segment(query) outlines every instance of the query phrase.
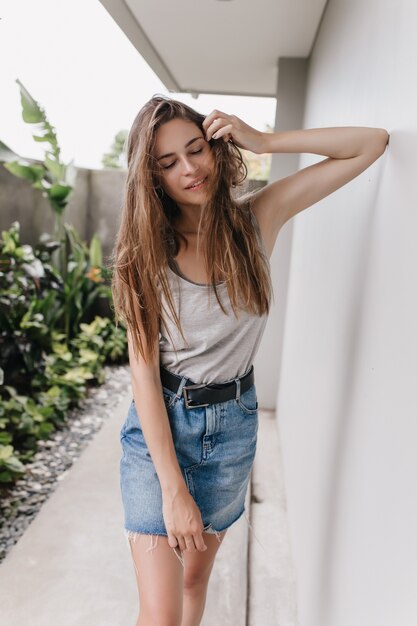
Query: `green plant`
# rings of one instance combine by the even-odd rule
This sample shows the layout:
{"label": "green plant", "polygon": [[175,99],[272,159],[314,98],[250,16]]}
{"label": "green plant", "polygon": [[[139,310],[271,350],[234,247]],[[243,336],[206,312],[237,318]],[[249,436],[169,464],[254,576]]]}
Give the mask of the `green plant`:
{"label": "green plant", "polygon": [[[96,377],[93,369],[92,364],[84,354],[71,352],[71,346],[65,342],[65,334],[53,332],[52,352],[45,356],[45,368],[41,375],[34,377],[33,383],[33,387],[59,386],[65,388],[71,399],[77,401],[85,395],[86,391],[86,382]],[[100,355],[96,353],[91,360],[96,361],[100,359]]]}
{"label": "green plant", "polygon": [[[89,248],[70,225],[65,225],[68,264],[65,281],[50,263],[51,252],[58,244],[44,235],[36,248],[20,244],[20,227],[16,221],[7,232],[3,230],[0,245],[0,365],[6,374],[5,384],[11,385],[23,392],[27,387],[27,381],[35,372],[41,376],[46,366],[44,355],[53,353],[53,332],[60,332],[63,343],[67,344],[80,333],[80,324],[91,321],[94,302],[101,297],[111,300],[111,290],[102,276],[100,241],[94,236]],[[122,335],[108,329],[115,325],[109,320],[104,323],[106,336],[103,340],[107,351],[105,357],[115,360],[121,356],[124,348]]]}
{"label": "green plant", "polygon": [[110,319],[97,316],[90,324],[81,323],[79,334],[68,343],[65,342],[65,335],[56,331],[51,332],[51,351],[47,354],[43,354],[37,370],[27,381],[26,393],[22,391],[18,392],[14,387],[2,384],[0,367],[0,484],[8,484],[20,476],[24,470],[24,464],[32,458],[37,449],[37,440],[48,438],[54,430],[62,428],[67,419],[67,412],[70,407],[78,404],[80,399],[86,395],[88,386],[95,382],[99,384],[103,383],[105,376],[103,367],[106,362],[125,362],[127,357],[127,346],[125,328],[116,327]]}
{"label": "green plant", "polygon": [[[127,346],[125,329],[114,325],[112,320],[94,315],[94,305],[101,296],[111,302],[110,273],[102,264],[102,252],[99,238],[95,234],[88,245],[72,226],[64,222],[63,217],[72,189],[75,172],[72,163],[67,166],[60,162],[60,152],[54,128],[50,125],[44,112],[19,81],[20,86],[24,122],[41,124],[42,134],[33,137],[50,145],[43,164],[34,164],[14,159],[4,165],[10,172],[29,181],[47,197],[56,217],[54,236],[44,233],[35,247],[20,243],[20,223],[14,222],[8,230],[2,232],[0,242],[0,484],[10,484],[25,471],[24,463],[31,459],[37,448],[37,440],[48,438],[55,429],[61,428],[67,419],[67,410],[87,394],[88,385],[104,383],[104,367],[105,362],[126,362]],[[8,158],[17,156],[0,141],[0,153]],[[56,263],[58,250],[60,263]]]}
{"label": "green plant", "polygon": [[62,317],[63,281],[58,273],[49,262],[51,252],[58,244],[52,242],[40,244],[40,250],[34,250],[28,245],[20,245],[20,226],[16,221],[7,232],[3,230],[0,243],[0,365],[5,373],[6,383],[22,390],[27,386],[27,378],[37,371],[42,360],[42,354],[49,351],[51,347],[51,331],[60,325]]}
{"label": "green plant", "polygon": [[105,284],[102,274],[102,256],[100,243],[97,236],[93,237],[89,247],[81,239],[78,233],[72,226],[65,224],[65,242],[68,261],[64,281],[64,302],[63,306],[64,328],[67,339],[71,338],[77,333],[80,322],[87,317],[92,306],[100,296],[111,300],[112,296],[110,286]]}
{"label": "green plant", "polygon": [[103,166],[107,168],[119,169],[127,167],[127,163],[125,151],[125,146],[128,134],[128,130],[122,130],[117,133],[115,137],[112,145],[109,152],[104,154],[101,161]]}
{"label": "green plant", "polygon": [[[15,175],[31,182],[34,188],[42,190],[43,195],[47,198],[55,216],[54,237],[59,243],[62,239],[63,233],[63,215],[73,189],[73,185],[76,177],[76,170],[72,163],[64,164],[60,158],[60,150],[55,129],[48,120],[45,111],[30,94],[18,78],[17,81],[20,89],[23,120],[27,123],[37,125],[36,133],[32,135],[34,140],[46,144],[44,161],[40,163],[30,163],[25,160],[14,160],[4,163],[4,167]],[[66,261],[61,253],[57,267],[61,270],[66,265]]]}
{"label": "green plant", "polygon": [[116,363],[126,361],[127,347],[126,330],[122,325],[116,327],[111,319],[97,316],[90,324],[81,323],[80,326],[81,331],[77,337],[72,341],[72,345],[79,349],[85,349],[91,351],[95,351],[99,350],[103,357],[103,361]]}
{"label": "green plant", "polygon": [[[47,439],[54,428],[53,424],[47,422],[48,414],[44,406],[38,404],[35,399],[23,394],[19,394],[12,386],[5,386],[4,390],[9,396],[4,403],[2,407],[10,441],[15,448],[25,451],[32,451],[35,446],[36,439]],[[32,452],[28,455],[31,456]]]}
{"label": "green plant", "polygon": [[23,474],[25,470],[24,465],[20,461],[15,455],[13,446],[9,445],[4,445],[0,444],[0,483],[7,483],[11,482],[14,478]]}

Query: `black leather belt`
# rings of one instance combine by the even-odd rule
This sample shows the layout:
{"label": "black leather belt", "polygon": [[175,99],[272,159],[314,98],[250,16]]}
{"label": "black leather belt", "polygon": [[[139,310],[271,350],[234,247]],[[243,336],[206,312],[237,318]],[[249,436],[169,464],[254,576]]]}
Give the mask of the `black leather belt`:
{"label": "black leather belt", "polygon": [[[202,407],[236,398],[237,396],[237,385],[235,380],[227,383],[195,384],[192,380],[187,378],[182,390],[184,396],[186,408],[193,408]],[[163,386],[176,393],[178,390],[183,377],[173,373],[161,366],[160,369],[161,382]],[[252,365],[249,371],[241,377],[237,377],[240,383],[240,395],[250,388],[254,383],[254,367]]]}

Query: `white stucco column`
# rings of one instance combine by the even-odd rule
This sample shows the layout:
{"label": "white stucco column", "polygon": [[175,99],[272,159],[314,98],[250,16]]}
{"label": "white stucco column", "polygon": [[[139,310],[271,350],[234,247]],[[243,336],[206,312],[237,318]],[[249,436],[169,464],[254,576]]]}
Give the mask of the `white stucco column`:
{"label": "white stucco column", "polygon": [[[276,399],[279,383],[281,356],[284,329],[291,250],[292,232],[292,219],[284,225],[277,239],[271,259],[271,265],[274,294],[274,300],[262,342],[255,360],[256,382],[260,407],[267,409],[273,409],[276,405]],[[275,128],[276,132],[301,128],[303,124],[304,106],[307,76],[308,72],[308,59],[302,58],[280,58],[278,64],[277,101]],[[298,170],[299,163],[299,154],[274,154],[272,158],[270,182],[280,179]]]}

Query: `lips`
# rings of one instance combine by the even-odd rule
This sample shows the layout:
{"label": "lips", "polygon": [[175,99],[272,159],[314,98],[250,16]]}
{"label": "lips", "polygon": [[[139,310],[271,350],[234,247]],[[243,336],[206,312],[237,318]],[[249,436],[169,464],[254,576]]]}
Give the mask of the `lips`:
{"label": "lips", "polygon": [[201,177],[197,179],[196,179],[188,186],[184,189],[192,189],[200,187],[206,180],[207,179],[207,175],[206,177]]}

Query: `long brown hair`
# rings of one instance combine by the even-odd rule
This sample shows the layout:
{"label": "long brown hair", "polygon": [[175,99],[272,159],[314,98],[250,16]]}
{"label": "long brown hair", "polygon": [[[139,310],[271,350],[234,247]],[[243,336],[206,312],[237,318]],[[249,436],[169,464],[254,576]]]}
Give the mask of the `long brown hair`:
{"label": "long brown hair", "polygon": [[[185,238],[176,230],[174,223],[180,212],[179,206],[161,189],[159,169],[154,156],[156,130],[165,123],[177,118],[193,122],[205,135],[202,123],[206,117],[185,104],[162,95],[155,95],[144,105],[135,118],[127,140],[127,157],[128,169],[123,202],[121,220],[112,256],[112,287],[116,324],[122,320],[131,335],[135,356],[139,352],[146,361],[148,355],[152,358],[159,335],[160,319],[165,320],[161,303],[161,290],[166,299],[175,324],[184,338],[180,322],[173,303],[166,271],[169,259],[177,254],[180,240]],[[245,203],[240,204],[233,198],[232,190],[243,183],[248,173],[239,148],[231,142],[221,140],[209,140],[215,163],[213,175],[208,178],[208,200],[201,212],[197,242],[203,230],[206,234],[204,250],[207,274],[221,309],[227,314],[218,296],[215,276],[217,268],[225,278],[232,309],[235,315],[240,299],[248,312],[259,315],[269,312],[272,291],[267,258],[259,248],[250,213],[250,193]]]}

